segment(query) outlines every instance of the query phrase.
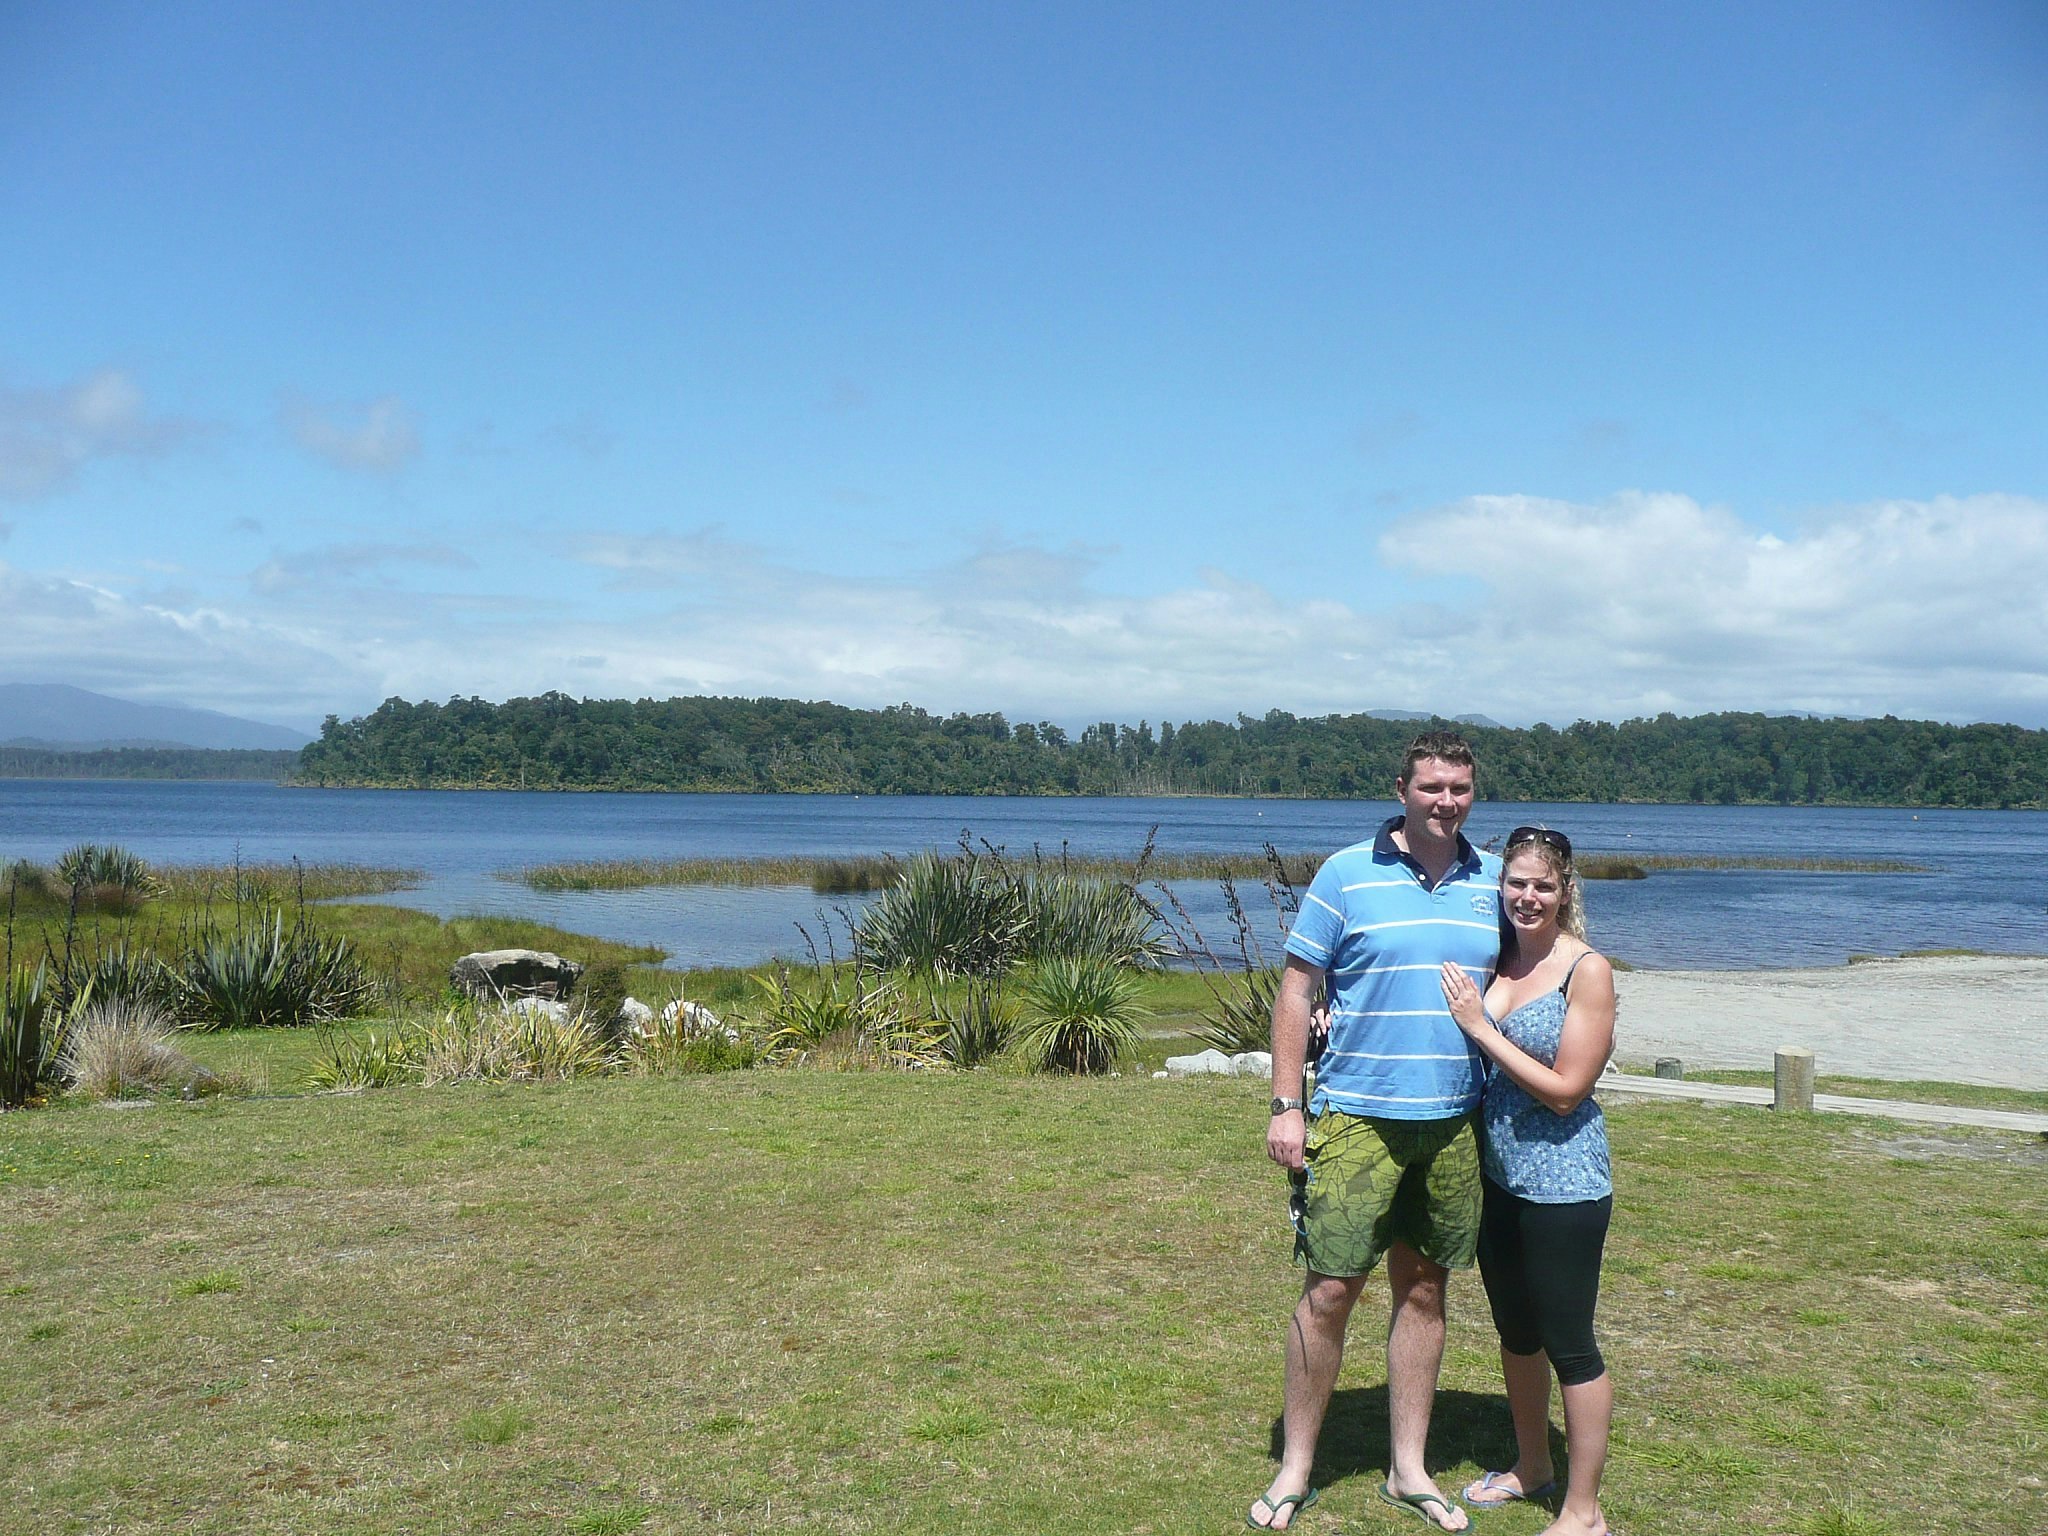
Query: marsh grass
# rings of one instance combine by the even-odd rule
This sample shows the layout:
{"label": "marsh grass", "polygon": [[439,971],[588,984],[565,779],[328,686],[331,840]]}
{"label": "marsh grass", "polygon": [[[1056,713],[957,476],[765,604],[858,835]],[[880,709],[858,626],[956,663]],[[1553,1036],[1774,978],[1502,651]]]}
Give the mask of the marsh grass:
{"label": "marsh grass", "polygon": [[1915,874],[1928,872],[1926,866],[1905,861],[1878,859],[1854,859],[1814,856],[1646,854],[1631,853],[1626,855],[1586,854],[1575,859],[1576,872],[1588,880],[1643,879],[1656,872],[1748,870],[1821,873]]}
{"label": "marsh grass", "polygon": [[[570,1528],[645,1513],[644,1531],[806,1530],[954,1535],[1230,1530],[1272,1471],[1283,1322],[1300,1286],[1287,1258],[1283,1183],[1259,1154],[1263,1084],[971,1074],[744,1073],[680,1080],[634,1079],[0,1117],[0,1336],[17,1342],[0,1377],[0,1490],[12,1529],[202,1535]],[[1619,1392],[1607,1511],[1619,1531],[1846,1536],[2044,1528],[2039,1476],[2048,1338],[2048,1206],[2040,1151],[2020,1138],[1962,1134],[1957,1157],[1898,1161],[1876,1123],[1649,1102],[1609,1107],[1620,1187],[1601,1320]],[[1373,1326],[1363,1318],[1325,1426],[1310,1532],[1411,1530],[1372,1497],[1385,1472],[1386,1407]],[[1452,1286],[1450,1341],[1431,1439],[1432,1467],[1461,1483],[1510,1452],[1492,1335],[1475,1279]],[[1521,1508],[1484,1517],[1495,1536],[1534,1536],[1549,1513]]]}
{"label": "marsh grass", "polygon": [[[881,853],[867,855],[577,861],[528,866],[501,876],[539,890],[597,890],[671,886],[807,886],[821,894],[850,894],[884,890],[896,883],[916,857]],[[1200,852],[1169,853],[1151,852],[1143,858],[1143,878],[1179,880],[1257,879],[1267,870],[1266,856]],[[1003,852],[1004,859],[1021,869],[1054,870],[1088,881],[1134,881],[1140,873],[1135,857],[1108,858],[1034,849],[1022,855]],[[1297,883],[1305,884],[1326,854],[1287,854],[1287,867]],[[936,850],[925,851],[940,857],[951,856]]]}

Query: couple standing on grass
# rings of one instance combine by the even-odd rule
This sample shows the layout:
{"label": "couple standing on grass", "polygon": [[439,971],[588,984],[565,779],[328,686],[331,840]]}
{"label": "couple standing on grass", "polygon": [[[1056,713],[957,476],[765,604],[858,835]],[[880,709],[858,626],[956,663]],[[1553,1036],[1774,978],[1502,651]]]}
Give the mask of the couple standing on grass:
{"label": "couple standing on grass", "polygon": [[[1591,1327],[1611,1197],[1604,1121],[1589,1094],[1611,1051],[1615,999],[1610,964],[1586,945],[1569,840],[1548,828],[1517,827],[1497,856],[1475,850],[1461,832],[1475,794],[1473,752],[1455,733],[1430,731],[1410,745],[1396,787],[1403,812],[1321,866],[1296,916],[1273,1017],[1273,1087],[1267,1154],[1295,1176],[1296,1250],[1308,1270],[1286,1343],[1284,1449],[1278,1473],[1245,1518],[1254,1529],[1285,1530],[1318,1496],[1310,1481],[1318,1433],[1339,1372],[1347,1321],[1369,1274],[1384,1256],[1393,1305],[1386,1357],[1392,1456],[1380,1499],[1446,1532],[1467,1529],[1470,1516],[1430,1478],[1423,1455],[1443,1350],[1448,1272],[1479,1262],[1497,1330],[1518,1459],[1464,1487],[1463,1503],[1478,1511],[1528,1499],[1557,1510],[1544,1536],[1603,1536],[1607,1528],[1598,1500],[1613,1394]],[[1557,1504],[1547,1419],[1553,1369],[1562,1385],[1569,1481]],[[1300,1099],[1317,994],[1326,992],[1329,1023],[1310,1102]]]}

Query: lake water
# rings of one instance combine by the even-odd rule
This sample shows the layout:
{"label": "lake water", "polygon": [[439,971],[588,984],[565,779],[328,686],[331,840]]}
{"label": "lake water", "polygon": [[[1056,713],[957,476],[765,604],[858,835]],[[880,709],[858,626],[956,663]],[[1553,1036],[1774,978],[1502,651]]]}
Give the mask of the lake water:
{"label": "lake water", "polygon": [[[798,923],[819,934],[844,902],[792,887],[541,893],[501,876],[526,865],[580,859],[900,853],[953,845],[964,832],[1010,851],[1134,856],[1155,824],[1161,851],[1326,851],[1369,835],[1392,802],[1126,798],[1080,799],[291,790],[260,784],[0,780],[0,854],[47,862],[78,841],[116,842],[154,862],[344,862],[423,869],[422,887],[380,899],[445,915],[486,911],[534,917],[575,931],[658,945],[675,965],[744,964],[803,951]],[[1583,853],[1831,856],[1914,861],[1927,872],[1907,875],[1702,870],[1590,885],[1587,907],[1595,943],[1639,966],[1704,969],[1833,965],[1854,954],[1955,947],[2024,954],[2048,951],[2048,812],[1480,804],[1466,830],[1482,843],[1528,821],[1560,827]],[[1228,936],[1220,898],[1212,886],[1184,885],[1178,890],[1213,943]],[[1262,891],[1244,893],[1267,939],[1280,932]]]}

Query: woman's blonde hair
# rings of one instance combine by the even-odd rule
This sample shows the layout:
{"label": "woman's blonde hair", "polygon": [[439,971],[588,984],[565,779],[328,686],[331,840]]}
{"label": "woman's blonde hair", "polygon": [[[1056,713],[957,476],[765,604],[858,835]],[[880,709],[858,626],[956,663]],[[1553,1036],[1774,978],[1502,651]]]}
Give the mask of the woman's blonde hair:
{"label": "woman's blonde hair", "polygon": [[1542,859],[1561,888],[1557,922],[1561,931],[1583,943],[1587,941],[1581,885],[1570,853],[1545,838],[1528,836],[1520,841],[1511,841],[1503,850],[1503,876],[1508,862],[1525,854],[1535,854]]}

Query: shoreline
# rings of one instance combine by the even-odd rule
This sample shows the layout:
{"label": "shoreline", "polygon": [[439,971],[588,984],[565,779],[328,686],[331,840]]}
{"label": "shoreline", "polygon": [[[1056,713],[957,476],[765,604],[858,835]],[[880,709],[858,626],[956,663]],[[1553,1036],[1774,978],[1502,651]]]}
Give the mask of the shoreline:
{"label": "shoreline", "polygon": [[1617,973],[1616,1058],[1646,1068],[1657,1056],[1679,1057],[1687,1070],[1771,1070],[1775,1050],[1792,1045],[1814,1051],[1817,1073],[1903,1080],[1923,1079],[2020,1089],[2048,1089],[2048,956],[1985,955],[1862,960],[1824,969],[1713,971],[1634,970]]}

